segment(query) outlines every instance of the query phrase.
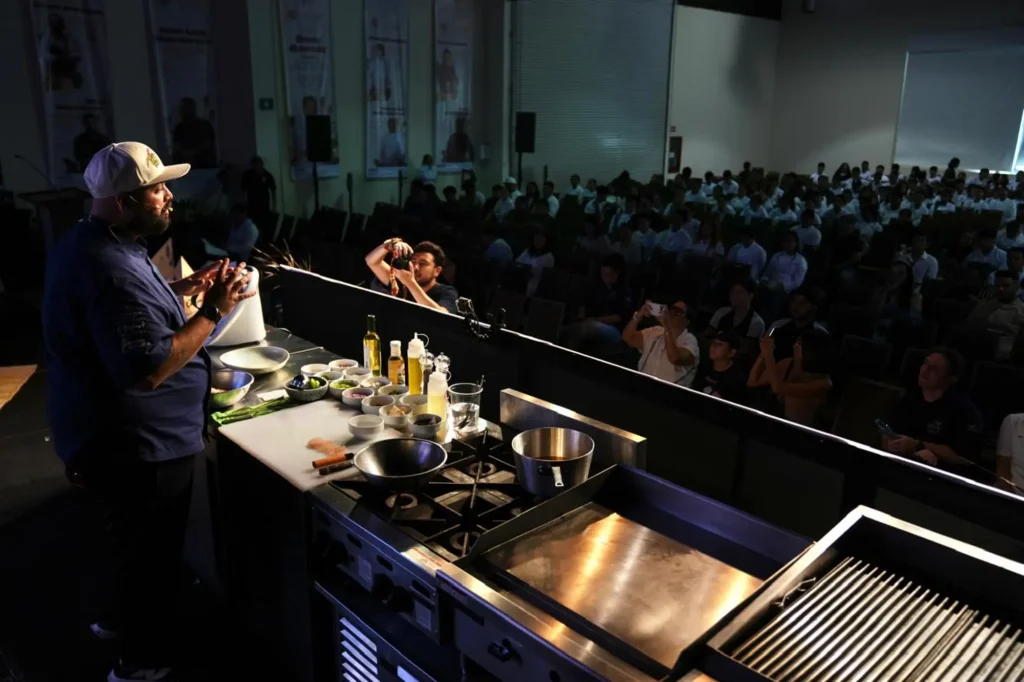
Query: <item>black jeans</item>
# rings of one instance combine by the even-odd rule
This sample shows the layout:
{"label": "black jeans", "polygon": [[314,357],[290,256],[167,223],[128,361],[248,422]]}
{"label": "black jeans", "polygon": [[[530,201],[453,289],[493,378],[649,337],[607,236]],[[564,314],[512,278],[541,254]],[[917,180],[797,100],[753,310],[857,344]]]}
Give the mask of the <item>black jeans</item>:
{"label": "black jeans", "polygon": [[114,623],[118,629],[123,663],[134,667],[156,667],[168,665],[176,629],[175,609],[181,571],[184,537],[189,515],[193,476],[194,456],[161,462],[146,462],[133,455],[116,454],[116,449],[106,448],[96,456],[79,458],[69,465],[68,473],[73,483],[95,498],[104,509],[106,529],[110,537],[114,563]]}

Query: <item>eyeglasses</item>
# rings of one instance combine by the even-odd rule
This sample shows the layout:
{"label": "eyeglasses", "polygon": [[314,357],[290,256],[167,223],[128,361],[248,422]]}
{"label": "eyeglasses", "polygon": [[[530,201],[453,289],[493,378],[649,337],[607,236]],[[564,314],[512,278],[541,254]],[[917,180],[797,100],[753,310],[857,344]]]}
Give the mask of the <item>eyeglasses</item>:
{"label": "eyeglasses", "polygon": [[667,309],[668,314],[678,317],[682,317],[686,316],[687,312],[684,308],[676,307],[677,306],[672,306]]}

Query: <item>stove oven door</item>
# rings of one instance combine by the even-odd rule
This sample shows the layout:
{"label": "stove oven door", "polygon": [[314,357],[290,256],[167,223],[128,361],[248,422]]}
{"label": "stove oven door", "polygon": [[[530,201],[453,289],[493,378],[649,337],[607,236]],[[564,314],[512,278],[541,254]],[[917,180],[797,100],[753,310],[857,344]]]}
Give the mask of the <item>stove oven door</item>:
{"label": "stove oven door", "polygon": [[[329,652],[332,660],[324,662],[324,667],[335,672],[328,678],[344,682],[440,682],[459,679],[460,674],[458,654],[453,650],[445,651],[410,626],[404,620],[385,611],[352,586],[333,585],[328,586],[317,582],[313,585],[326,605],[324,618],[318,627],[325,628],[329,617],[329,643],[323,650]],[[400,652],[395,645],[403,647]]]}

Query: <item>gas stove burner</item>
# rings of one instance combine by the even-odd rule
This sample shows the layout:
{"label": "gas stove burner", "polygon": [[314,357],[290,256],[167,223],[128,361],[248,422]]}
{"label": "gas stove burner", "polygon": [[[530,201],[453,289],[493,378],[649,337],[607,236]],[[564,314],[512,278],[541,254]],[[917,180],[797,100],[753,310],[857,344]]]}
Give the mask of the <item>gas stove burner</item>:
{"label": "gas stove burner", "polygon": [[497,470],[497,466],[490,462],[478,462],[480,461],[471,463],[467,468],[466,473],[470,476],[476,478],[483,478],[494,474]]}
{"label": "gas stove burner", "polygon": [[454,550],[463,556],[471,549],[473,545],[480,537],[480,533],[476,531],[456,531],[449,540],[449,543]]}
{"label": "gas stove burner", "polygon": [[385,500],[385,504],[388,509],[393,509],[397,508],[402,511],[408,510],[418,506],[419,500],[415,494],[409,493],[396,493],[389,496]]}

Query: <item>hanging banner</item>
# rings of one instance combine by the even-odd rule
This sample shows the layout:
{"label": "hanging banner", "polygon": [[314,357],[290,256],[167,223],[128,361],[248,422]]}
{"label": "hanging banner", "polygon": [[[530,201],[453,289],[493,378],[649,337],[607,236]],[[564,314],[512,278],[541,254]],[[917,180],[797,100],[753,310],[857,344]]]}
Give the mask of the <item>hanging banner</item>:
{"label": "hanging banner", "polygon": [[212,36],[212,0],[149,0],[150,39],[157,71],[158,110],[162,119],[163,153],[175,163],[191,163],[194,169],[216,168],[218,159],[216,141],[215,81]]}
{"label": "hanging banner", "polygon": [[291,135],[290,140],[291,178],[295,181],[312,180],[313,163],[308,160],[306,116],[327,115],[331,117],[330,128],[331,162],[317,162],[317,178],[340,177],[332,53],[330,0],[279,0],[286,92]]}
{"label": "hanging banner", "polygon": [[435,0],[435,162],[440,172],[471,170],[475,155],[471,139],[474,30],[473,32],[473,0]]}
{"label": "hanging banner", "polygon": [[32,0],[30,5],[39,65],[43,84],[43,123],[46,137],[50,179],[58,185],[82,185],[81,174],[94,154],[113,140],[113,124],[109,95],[109,65],[107,47],[104,0],[62,0],[58,2]]}
{"label": "hanging banner", "polygon": [[408,165],[406,108],[408,101],[408,42],[409,0],[365,0],[366,86],[366,103],[367,177],[372,178],[397,177],[400,171],[404,173]]}

